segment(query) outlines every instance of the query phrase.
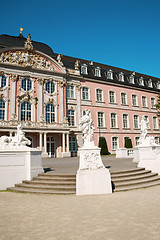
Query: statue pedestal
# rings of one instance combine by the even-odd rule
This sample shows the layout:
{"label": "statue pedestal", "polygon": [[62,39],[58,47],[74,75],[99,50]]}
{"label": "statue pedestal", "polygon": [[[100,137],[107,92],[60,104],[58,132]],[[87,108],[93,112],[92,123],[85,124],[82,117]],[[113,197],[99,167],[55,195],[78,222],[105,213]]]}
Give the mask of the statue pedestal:
{"label": "statue pedestal", "polygon": [[100,148],[97,147],[92,144],[89,146],[83,147],[79,149],[80,160],[79,167],[76,177],[76,194],[79,195],[101,194],[113,193],[112,192],[111,181],[109,170],[105,168],[102,162],[100,154]]}
{"label": "statue pedestal", "polygon": [[160,147],[159,145],[155,146],[157,145],[153,146],[141,146],[134,148],[134,159],[133,161],[138,163],[138,167],[143,167],[147,170],[151,170],[151,171],[159,174],[160,176]]}
{"label": "statue pedestal", "polygon": [[43,173],[42,163],[41,152],[36,149],[27,147],[22,147],[18,149],[17,147],[12,147],[11,150],[8,146],[6,149],[0,150],[0,190],[4,190],[9,187],[14,187],[15,184],[20,183],[24,180],[32,180],[32,178],[37,176],[39,173]]}

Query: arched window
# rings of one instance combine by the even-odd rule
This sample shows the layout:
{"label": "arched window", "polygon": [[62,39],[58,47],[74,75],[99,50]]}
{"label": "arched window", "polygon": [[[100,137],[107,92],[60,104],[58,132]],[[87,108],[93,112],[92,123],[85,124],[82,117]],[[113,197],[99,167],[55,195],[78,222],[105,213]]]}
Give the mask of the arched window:
{"label": "arched window", "polygon": [[53,104],[48,104],[46,107],[46,122],[50,123],[55,122],[55,106],[54,108]]}
{"label": "arched window", "polygon": [[0,103],[0,119],[3,120],[4,120],[5,116],[5,103],[1,98]]}
{"label": "arched window", "polygon": [[21,82],[21,88],[26,91],[27,91],[31,90],[32,86],[32,83],[30,79],[25,78],[25,80],[24,78]]}
{"label": "arched window", "polygon": [[28,102],[23,102],[21,105],[21,121],[26,121],[31,120],[31,104]]}
{"label": "arched window", "polygon": [[45,86],[45,90],[49,93],[53,93],[55,90],[55,84],[54,86],[53,82],[46,82]]}
{"label": "arched window", "polygon": [[4,75],[1,75],[0,78],[0,88],[2,88],[6,86],[6,79]]}

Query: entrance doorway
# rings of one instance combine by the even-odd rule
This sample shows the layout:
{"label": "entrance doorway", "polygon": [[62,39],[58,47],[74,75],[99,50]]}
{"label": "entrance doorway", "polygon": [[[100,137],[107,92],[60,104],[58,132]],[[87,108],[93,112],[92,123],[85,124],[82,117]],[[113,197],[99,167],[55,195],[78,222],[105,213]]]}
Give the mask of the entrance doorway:
{"label": "entrance doorway", "polygon": [[53,137],[47,137],[47,152],[49,157],[56,157],[56,153],[55,138]]}

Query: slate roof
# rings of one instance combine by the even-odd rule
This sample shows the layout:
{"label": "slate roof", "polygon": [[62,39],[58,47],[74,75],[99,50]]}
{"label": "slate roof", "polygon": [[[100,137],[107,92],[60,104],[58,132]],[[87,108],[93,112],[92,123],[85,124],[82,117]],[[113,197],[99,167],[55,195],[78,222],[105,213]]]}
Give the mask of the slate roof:
{"label": "slate roof", "polygon": [[[12,36],[3,34],[1,35],[0,36],[0,49],[7,47],[24,47],[24,43],[26,42],[26,38],[21,35],[21,34],[18,36]],[[31,40],[33,45],[33,48],[46,54],[52,56],[54,55],[53,50],[47,45],[43,43],[34,41]]]}

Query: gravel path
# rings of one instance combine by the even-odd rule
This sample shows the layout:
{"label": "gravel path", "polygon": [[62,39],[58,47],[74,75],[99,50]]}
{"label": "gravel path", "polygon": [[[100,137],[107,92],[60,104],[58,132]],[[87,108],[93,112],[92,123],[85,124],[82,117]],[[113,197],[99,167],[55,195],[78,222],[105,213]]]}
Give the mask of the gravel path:
{"label": "gravel path", "polygon": [[160,209],[160,185],[152,188],[117,193],[106,195],[78,196],[72,195],[65,196],[28,194],[5,192],[0,192],[0,240],[73,240],[132,240],[160,240],[160,223],[159,219]]}

